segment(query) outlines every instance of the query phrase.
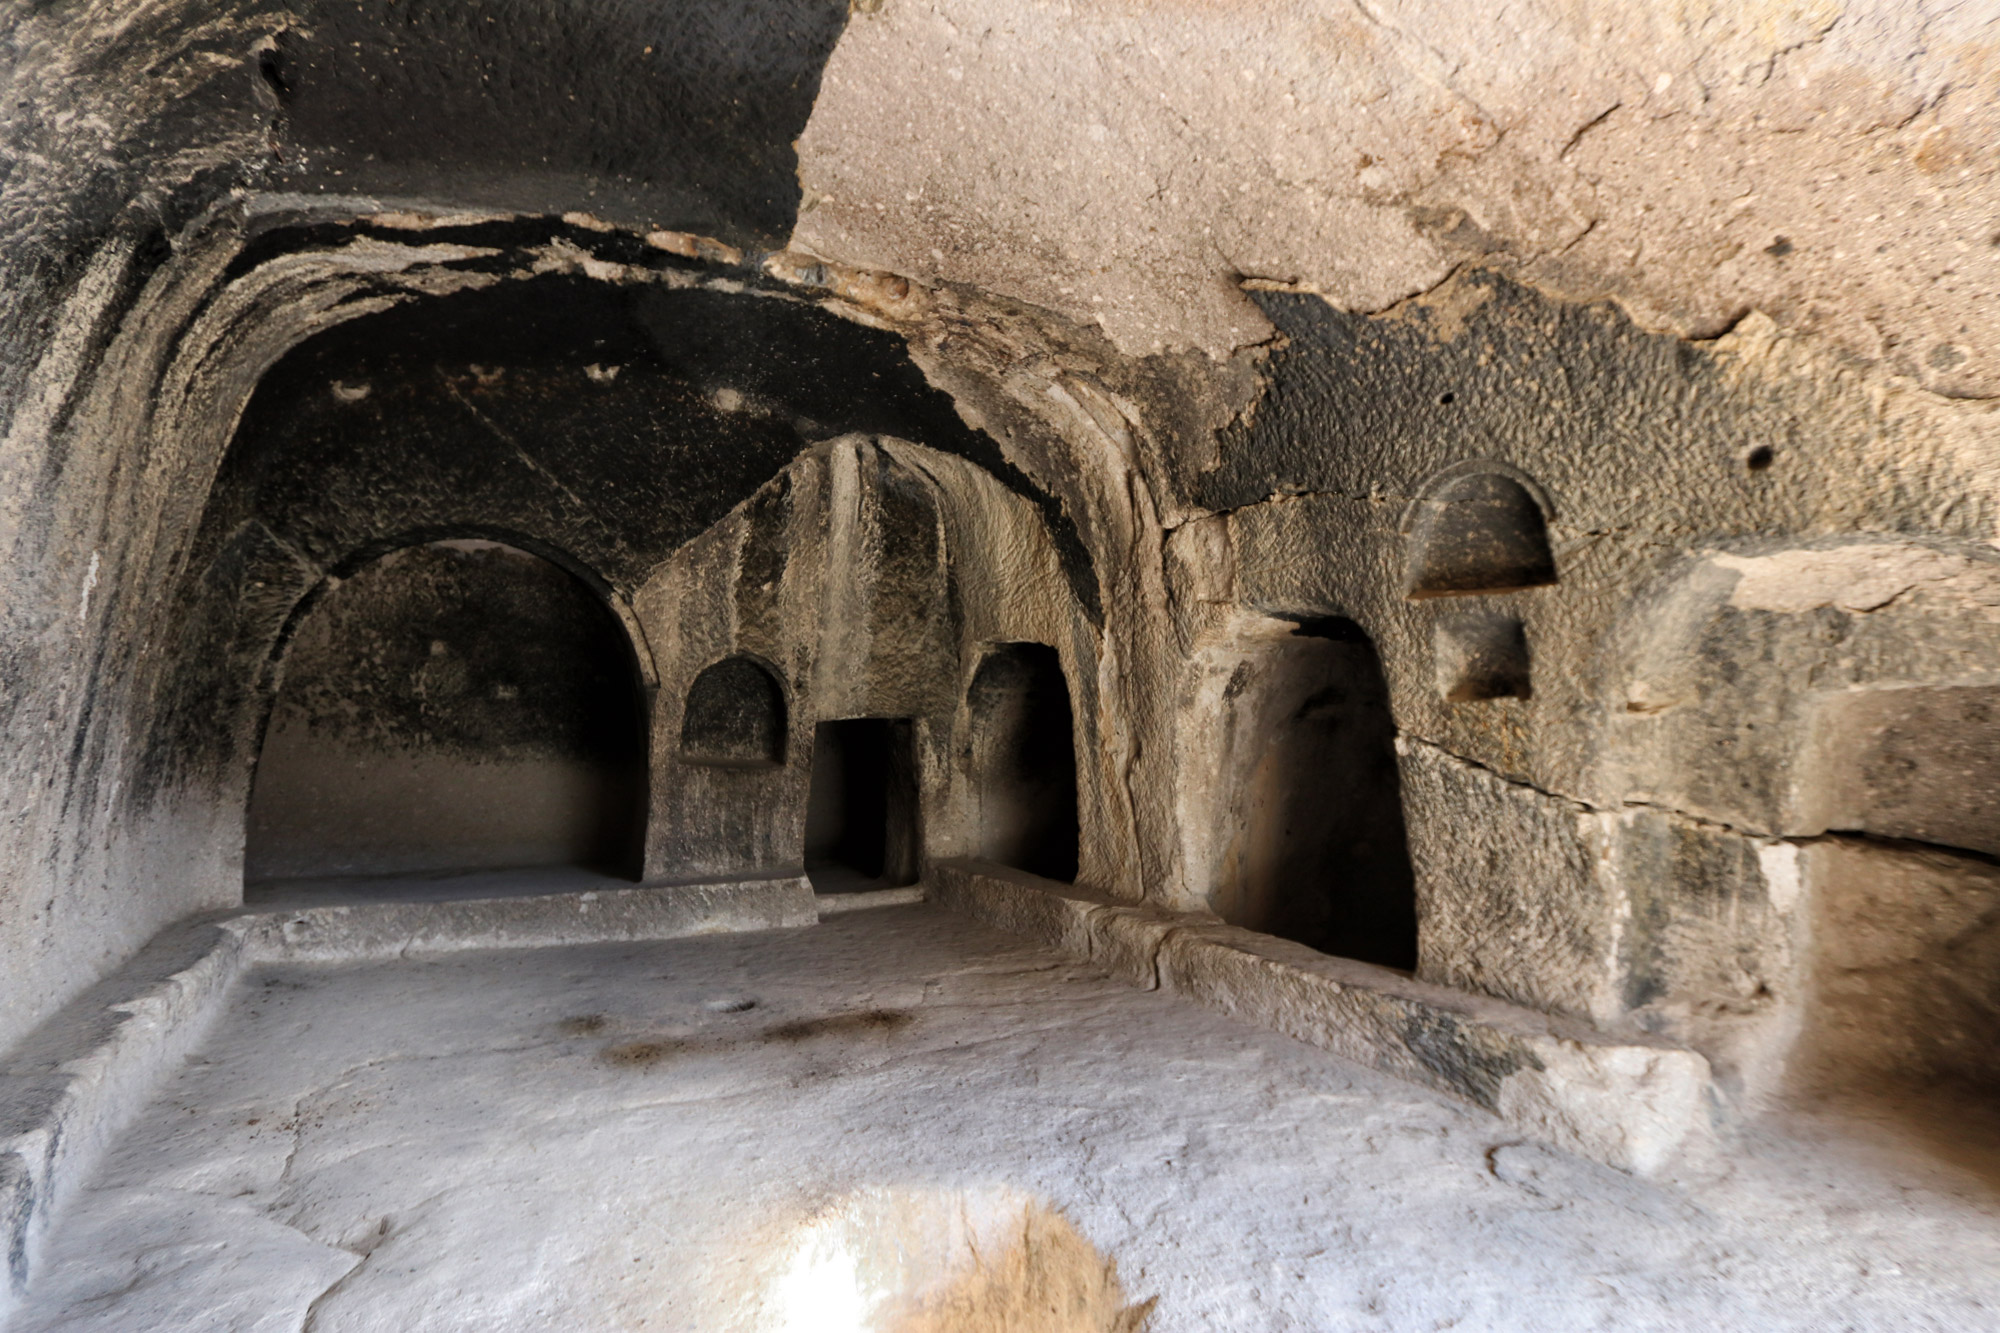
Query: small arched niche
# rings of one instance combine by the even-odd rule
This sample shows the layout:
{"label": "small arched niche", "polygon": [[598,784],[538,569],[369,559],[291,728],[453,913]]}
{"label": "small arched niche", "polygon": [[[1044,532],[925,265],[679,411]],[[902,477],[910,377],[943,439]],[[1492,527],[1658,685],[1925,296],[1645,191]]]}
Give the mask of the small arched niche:
{"label": "small arched niche", "polygon": [[449,540],[399,549],[330,584],[301,621],[283,658],[283,676],[254,774],[245,844],[245,889],[260,892],[332,879],[568,866],[637,877],[645,793],[645,709],[635,655],[622,625],[593,588],[544,558],[489,540]]}
{"label": "small arched niche", "polygon": [[1406,518],[1406,596],[1415,599],[1500,593],[1554,584],[1557,576],[1546,525],[1546,503],[1532,480],[1500,464],[1482,463],[1448,470],[1428,483]]}
{"label": "small arched niche", "polygon": [[1079,829],[1073,711],[1059,652],[1044,643],[1016,642],[996,645],[985,655],[973,677],[967,700],[972,773],[979,816],[979,848],[983,858],[1055,880],[1073,882],[1078,868]]}
{"label": "small arched niche", "polygon": [[787,728],[787,713],[783,689],[774,672],[753,658],[739,653],[713,663],[696,675],[685,700],[679,750],[683,762],[701,765],[745,767],[774,767],[784,763]]}

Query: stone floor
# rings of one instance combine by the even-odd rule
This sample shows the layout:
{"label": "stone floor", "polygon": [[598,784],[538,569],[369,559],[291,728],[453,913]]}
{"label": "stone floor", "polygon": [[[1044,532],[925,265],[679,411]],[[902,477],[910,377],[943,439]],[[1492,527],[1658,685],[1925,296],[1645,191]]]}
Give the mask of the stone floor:
{"label": "stone floor", "polygon": [[[1103,1253],[1133,1304],[1156,1297],[1150,1330],[1978,1329],[2000,1327],[2000,1159],[1943,1149],[1902,1120],[1827,1113],[1760,1127],[1698,1176],[1649,1185],[1523,1141],[1495,1119],[1162,995],[1131,990],[1083,966],[927,906],[846,913],[807,930],[662,942],[464,954],[390,963],[268,966],[251,975],[197,1057],[166,1084],[58,1224],[36,1289],[11,1328],[28,1330],[825,1330],[1116,1328],[1084,1314],[996,1320],[993,1292],[951,1306],[967,1264],[991,1273],[1044,1204]],[[1035,1292],[1082,1289],[1029,1273]]]}

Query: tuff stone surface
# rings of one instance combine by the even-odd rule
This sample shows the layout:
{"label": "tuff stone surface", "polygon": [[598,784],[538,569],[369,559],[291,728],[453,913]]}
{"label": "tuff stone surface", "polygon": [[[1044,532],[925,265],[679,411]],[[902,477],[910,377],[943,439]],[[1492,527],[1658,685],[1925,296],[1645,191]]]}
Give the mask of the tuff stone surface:
{"label": "tuff stone surface", "polygon": [[1328,956],[1313,949],[1202,917],[1124,905],[988,863],[955,860],[933,867],[933,900],[1089,960],[1130,985],[1170,990],[1211,1008],[1471,1102],[1566,1149],[1622,1169],[1648,1174],[1706,1146],[1714,1106],[1707,1063],[1698,1054],[1662,1044],[1617,1044],[1577,1025],[1416,980],[1396,971]]}
{"label": "tuff stone surface", "polygon": [[[623,632],[646,704],[650,875],[791,878],[801,867],[817,724],[866,718],[909,740],[899,871],[982,849],[987,741],[966,695],[979,664],[1010,644],[1055,657],[1071,707],[1080,909],[1044,925],[1148,985],[1184,922],[1216,914],[1593,1028],[1608,1050],[1698,1050],[1732,1117],[1811,1096],[1990,1079],[1989,828],[1976,791],[1991,766],[2000,426],[1994,407],[1994,28],[1980,7],[1905,0],[1738,6],[1232,4],[901,0],[658,7],[568,0],[378,6],[145,1],[11,10],[0,131],[0,789],[0,1043],[20,1040],[173,922],[240,901],[245,804],[290,646],[371,561],[440,540],[504,541],[566,570]],[[1500,1082],[1521,1123],[1639,1161],[1660,1133],[1616,1109],[1685,1101],[1675,1063],[1551,1050]],[[1528,576],[1411,586],[1438,497],[1506,477],[1547,531]],[[786,708],[780,763],[683,763],[683,701],[698,672],[739,653],[768,664]],[[1296,775],[1315,735],[1368,733],[1384,742],[1319,788]],[[1341,934],[1368,883],[1396,940]],[[1294,644],[1337,634],[1354,649],[1292,672]],[[515,735],[490,717],[456,737],[491,758]],[[398,688],[445,681],[390,654]],[[1314,844],[1279,876],[1258,855]]]}
{"label": "tuff stone surface", "polygon": [[1990,241],[1995,107],[1978,82],[1995,51],[1990,16],[1960,6],[1883,0],[1724,9],[1541,4],[1505,9],[1389,3],[1356,8],[1296,0],[1245,5],[1064,3],[1022,14],[990,0],[911,0],[857,17],[833,55],[800,147],[805,196],[797,239],[819,252],[922,279],[974,284],[1099,325],[1128,353],[1191,345],[1218,357],[1271,333],[1243,287],[1317,292],[1339,310],[1378,311],[1431,289],[1461,264],[1501,264],[1575,299],[1616,298],[1648,326],[1710,338],[1757,309],[1945,393],[1991,397],[2000,381],[1994,327],[1981,299],[2000,262]]}
{"label": "tuff stone surface", "polygon": [[234,998],[246,969],[272,962],[349,962],[455,952],[642,940],[805,926],[819,919],[809,883],[798,879],[541,893],[519,891],[441,901],[385,900],[260,907],[231,915],[211,914],[162,933],[124,967],[73,1001],[14,1050],[0,1069],[0,1243],[7,1257],[0,1320],[18,1304],[41,1257],[56,1212],[81,1188],[109,1146],[146,1102],[165,1071],[188,1057]]}
{"label": "tuff stone surface", "polygon": [[[1755,1312],[1772,1329],[1905,1329],[1913,1306],[1938,1319],[1976,1326],[1995,1281],[1990,1206],[1877,1125],[1834,1121],[1733,1157],[1730,1171],[1643,1181],[1545,1147],[1488,1114],[1166,994],[1141,992],[1045,948],[931,907],[852,913],[810,930],[350,965],[285,964],[255,968],[209,1039],[118,1142],[57,1237],[57,1279],[20,1315],[17,1330],[170,1327],[188,1311],[249,1311],[279,1327],[398,1324],[414,1309],[429,1323],[524,1330],[612,1317],[756,1333],[857,1311],[891,1324],[904,1283],[952,1273],[934,1257],[940,1239],[1006,1201],[1014,1235],[1036,1225],[1023,1196],[1067,1219],[1160,1333],[1342,1325],[1678,1329]],[[160,1262],[160,1240],[236,1254],[235,1264]],[[1003,1283],[1011,1270],[1005,1244],[982,1244],[982,1267]],[[868,1237],[896,1240],[907,1269],[884,1263]]]}

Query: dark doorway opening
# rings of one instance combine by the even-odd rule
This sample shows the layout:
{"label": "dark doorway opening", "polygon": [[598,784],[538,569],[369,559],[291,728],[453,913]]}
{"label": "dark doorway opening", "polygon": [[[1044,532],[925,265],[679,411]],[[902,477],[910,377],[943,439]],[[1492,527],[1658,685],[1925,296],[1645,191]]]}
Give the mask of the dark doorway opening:
{"label": "dark doorway opening", "polygon": [[978,796],[982,857],[1055,880],[1071,883],[1077,875],[1079,835],[1073,711],[1058,652],[1038,642],[998,644],[982,661],[968,693],[974,780]]}
{"label": "dark doorway opening", "polygon": [[1348,619],[1307,620],[1245,666],[1238,691],[1237,768],[1241,788],[1232,814],[1239,832],[1226,887],[1214,907],[1230,923],[1281,936],[1330,954],[1412,971],[1418,958],[1415,881],[1404,822],[1394,742],[1396,731],[1379,654],[1364,630]]}
{"label": "dark doorway opening", "polygon": [[249,805],[245,850],[246,893],[259,897],[310,889],[365,893],[360,879],[444,879],[482,871],[466,892],[506,891],[492,872],[572,866],[628,879],[638,877],[646,782],[646,709],[633,655],[622,627],[592,588],[547,560],[491,540],[454,540],[397,550],[332,585],[304,619],[285,656],[283,680],[264,738]]}
{"label": "dark doorway opening", "polygon": [[854,718],[819,722],[815,729],[804,847],[805,866],[817,892],[845,892],[912,884],[919,878],[921,851],[914,727],[909,719]]}

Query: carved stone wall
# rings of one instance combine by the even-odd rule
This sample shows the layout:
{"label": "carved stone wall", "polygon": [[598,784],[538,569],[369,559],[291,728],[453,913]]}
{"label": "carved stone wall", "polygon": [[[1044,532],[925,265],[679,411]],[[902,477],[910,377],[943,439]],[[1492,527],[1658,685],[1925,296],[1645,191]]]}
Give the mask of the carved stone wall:
{"label": "carved stone wall", "polygon": [[[0,146],[0,569],[0,788],[0,1037],[15,1038],[170,920],[234,901],[251,759],[312,592],[390,551],[443,539],[500,540],[555,563],[599,597],[630,643],[650,705],[648,875],[695,876],[796,867],[817,722],[865,716],[910,720],[927,856],[976,854],[982,817],[965,695],[992,644],[1044,644],[1063,664],[1075,731],[1079,885],[1174,910],[1246,914],[1244,838],[1285,692],[1250,688],[1292,626],[1350,624],[1380,661],[1371,714],[1392,737],[1420,977],[1702,1047],[1745,1096],[1856,1068],[1979,1073],[1994,996],[1979,985],[1994,832],[1968,791],[1990,775],[1991,545],[2000,535],[1996,344],[1994,37],[1970,5],[1785,5],[1751,18],[1696,6],[1070,5],[1031,10],[979,0],[645,6],[541,0],[487,7],[101,1],[12,12]],[[782,702],[782,739],[760,760],[716,763],[683,711],[698,673],[732,657],[761,663]],[[1893,1032],[1938,1034],[1899,1066]]]}

